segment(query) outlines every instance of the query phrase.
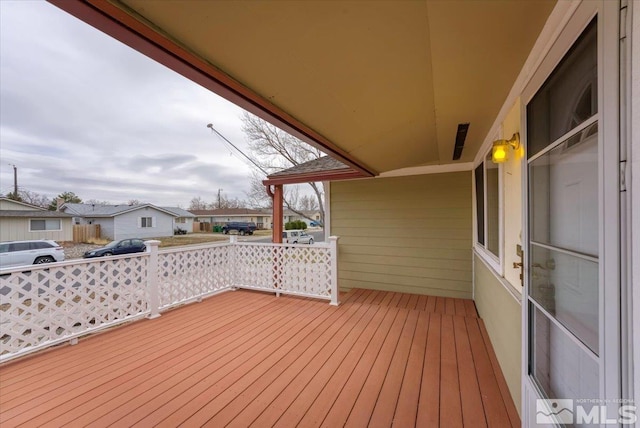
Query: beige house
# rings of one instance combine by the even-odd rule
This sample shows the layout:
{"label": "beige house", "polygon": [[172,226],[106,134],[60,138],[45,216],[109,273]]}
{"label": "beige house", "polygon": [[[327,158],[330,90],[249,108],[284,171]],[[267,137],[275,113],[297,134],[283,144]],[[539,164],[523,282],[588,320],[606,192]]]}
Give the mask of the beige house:
{"label": "beige house", "polygon": [[190,211],[195,217],[194,221],[196,222],[209,224],[213,226],[222,226],[228,222],[255,222],[258,229],[270,229],[272,222],[271,212],[267,210],[261,210],[242,208],[220,208],[222,209],[202,210],[192,210]]}
{"label": "beige house", "polygon": [[72,216],[67,214],[55,211],[49,211],[43,208],[5,198],[0,198],[0,241],[10,241],[43,239],[59,241],[72,241],[73,237],[72,222]]}
{"label": "beige house", "polygon": [[[505,1],[237,2],[80,1],[50,0],[54,4],[192,80],[324,151],[348,167],[323,173],[299,174],[296,178],[270,177],[265,183],[274,200],[274,241],[281,239],[283,185],[324,179],[328,185],[326,228],[339,238],[339,287],[390,290],[421,295],[472,298],[496,353],[495,363],[506,379],[505,390],[517,409],[513,425],[546,426],[573,423],[634,422],[640,400],[640,329],[637,318],[640,305],[640,96],[640,4],[629,0]],[[459,373],[450,383],[457,389],[448,397],[462,401],[459,420],[466,406],[464,381],[476,379]],[[432,359],[419,355],[444,373],[450,364],[446,350],[461,352],[454,344]],[[453,426],[443,398],[432,425]],[[491,425],[491,401],[477,419],[464,420],[468,426]],[[431,389],[403,391],[416,405]],[[356,391],[358,416],[371,417]],[[453,339],[461,331],[442,327],[442,335]],[[426,421],[419,411],[410,425]],[[562,404],[562,413],[543,398]]]}
{"label": "beige house", "polygon": [[319,210],[306,210],[299,213],[291,210],[285,209],[283,212],[283,222],[286,223],[291,221],[302,220],[309,225],[312,221],[319,222],[321,221],[321,215]]}

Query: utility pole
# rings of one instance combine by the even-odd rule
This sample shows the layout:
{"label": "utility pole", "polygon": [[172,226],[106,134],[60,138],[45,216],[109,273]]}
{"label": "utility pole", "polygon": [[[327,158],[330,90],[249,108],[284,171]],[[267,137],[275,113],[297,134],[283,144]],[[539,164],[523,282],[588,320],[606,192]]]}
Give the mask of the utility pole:
{"label": "utility pole", "polygon": [[17,197],[18,195],[18,189],[17,172],[17,168],[15,164],[9,164],[13,166],[14,176],[14,197],[18,198]]}
{"label": "utility pole", "polygon": [[221,207],[221,192],[224,190],[220,188],[218,190],[218,209],[222,208]]}

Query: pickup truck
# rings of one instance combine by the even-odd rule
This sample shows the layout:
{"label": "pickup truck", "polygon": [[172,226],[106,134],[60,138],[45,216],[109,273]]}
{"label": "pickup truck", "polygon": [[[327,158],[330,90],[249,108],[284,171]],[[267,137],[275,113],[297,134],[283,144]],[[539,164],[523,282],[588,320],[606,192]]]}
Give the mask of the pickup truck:
{"label": "pickup truck", "polygon": [[243,236],[247,234],[252,235],[256,228],[256,224],[252,222],[227,222],[222,228],[222,232],[225,234],[229,234],[230,232],[235,230],[239,234]]}

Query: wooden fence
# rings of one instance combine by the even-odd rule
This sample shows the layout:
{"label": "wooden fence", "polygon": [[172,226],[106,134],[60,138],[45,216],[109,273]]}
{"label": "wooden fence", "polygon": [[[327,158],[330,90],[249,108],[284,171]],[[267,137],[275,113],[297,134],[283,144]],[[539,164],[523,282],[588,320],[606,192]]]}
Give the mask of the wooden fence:
{"label": "wooden fence", "polygon": [[73,225],[73,241],[78,243],[87,242],[91,239],[101,239],[101,230],[99,224],[93,224],[91,225]]}
{"label": "wooden fence", "polygon": [[197,222],[193,221],[193,227],[192,231],[195,233],[200,232],[211,232],[212,230],[211,223],[205,222]]}

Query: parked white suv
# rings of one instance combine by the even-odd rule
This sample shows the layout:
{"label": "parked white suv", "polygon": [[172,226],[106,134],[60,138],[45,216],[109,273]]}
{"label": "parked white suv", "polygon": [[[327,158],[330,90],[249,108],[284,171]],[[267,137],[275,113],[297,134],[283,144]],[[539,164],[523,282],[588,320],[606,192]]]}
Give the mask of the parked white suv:
{"label": "parked white suv", "polygon": [[29,241],[13,241],[0,243],[0,268],[5,268],[17,266],[22,266],[60,261],[64,261],[65,257],[63,248],[57,243],[51,240],[31,240]]}
{"label": "parked white suv", "polygon": [[282,243],[297,244],[310,244],[310,245],[314,243],[313,236],[309,235],[303,230],[289,230],[283,231],[282,238]]}

